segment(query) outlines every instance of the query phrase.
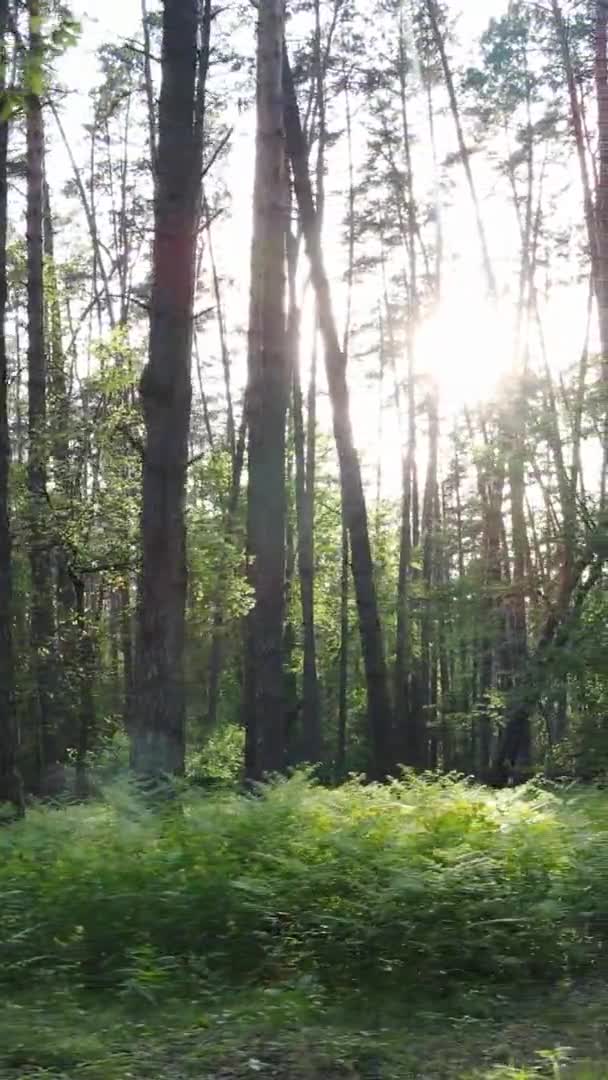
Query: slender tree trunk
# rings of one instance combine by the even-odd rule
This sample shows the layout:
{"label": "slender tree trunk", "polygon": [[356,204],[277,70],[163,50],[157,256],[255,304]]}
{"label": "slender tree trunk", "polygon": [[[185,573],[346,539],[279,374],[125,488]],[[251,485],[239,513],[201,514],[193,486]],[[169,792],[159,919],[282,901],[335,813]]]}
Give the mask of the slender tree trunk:
{"label": "slender tree trunk", "polygon": [[[29,556],[31,577],[30,637],[33,663],[33,706],[37,748],[37,790],[43,794],[52,794],[64,786],[55,710],[56,680],[54,638],[55,634],[51,566],[51,542],[47,501],[47,373],[44,327],[43,256],[43,181],[44,137],[41,101],[38,95],[29,93],[27,105],[27,296],[28,318],[28,483],[30,518]],[[40,8],[38,0],[29,0],[30,25],[29,60],[35,69],[42,66],[42,39],[40,33]]]}
{"label": "slender tree trunk", "polygon": [[248,537],[249,577],[256,601],[248,619],[248,656],[245,695],[246,729],[246,770],[248,778],[259,779],[266,773],[282,770],[285,760],[285,708],[283,674],[283,633],[285,553],[285,429],[288,388],[288,372],[284,301],[285,283],[284,261],[287,196],[283,127],[282,46],[285,15],[284,0],[261,0],[258,10],[257,61],[257,126],[251,278],[247,401],[249,433],[248,476]]}
{"label": "slender tree trunk", "polygon": [[220,693],[220,684],[223,662],[224,628],[225,618],[225,591],[227,587],[227,575],[230,566],[229,549],[234,539],[241,488],[241,480],[244,460],[247,431],[247,405],[245,400],[236,446],[236,451],[224,532],[225,551],[220,568],[218,589],[214,599],[214,614],[208,673],[207,714],[207,730],[212,731],[216,727]]}
{"label": "slender tree trunk", "polygon": [[598,308],[601,352],[601,385],[603,415],[602,430],[602,463],[600,504],[604,509],[608,495],[608,52],[608,9],[605,0],[596,0],[595,37],[595,74],[598,114],[598,179],[596,203],[597,247],[597,265],[596,292]]}
{"label": "slender tree trunk", "polygon": [[58,719],[61,724],[61,741],[68,748],[75,748],[77,741],[76,719],[77,701],[73,689],[78,683],[81,675],[78,660],[78,630],[75,609],[76,597],[69,569],[69,557],[64,540],[69,523],[71,492],[69,432],[70,409],[67,388],[58,277],[55,262],[54,226],[48,183],[45,178],[43,186],[43,240],[47,341],[47,387],[49,422],[49,447],[52,457],[52,472],[54,484],[55,514],[59,533],[54,555],[56,593],[58,658],[60,666],[57,707]]}
{"label": "slender tree trunk", "polygon": [[[341,548],[340,571],[340,635],[338,677],[338,718],[336,768],[338,777],[345,773],[347,741],[349,652],[350,636],[349,611],[349,592],[350,574],[348,529],[344,511],[344,495],[341,489]],[[348,156],[349,187],[348,194],[348,261],[346,275],[347,290],[346,313],[343,337],[343,352],[346,365],[348,361],[351,331],[355,252],[355,192],[352,135],[352,121],[348,75],[345,74],[344,90]]]}
{"label": "slender tree trunk", "polygon": [[147,8],[147,0],[140,0],[144,49],[143,61],[147,111],[148,135],[151,168],[154,188],[156,188],[158,174],[156,116],[156,108],[151,58],[151,45],[149,15]]}
{"label": "slender tree trunk", "polygon": [[303,646],[302,718],[303,730],[302,746],[304,759],[311,762],[319,762],[321,754],[321,731],[314,620],[314,496],[314,448],[316,433],[312,431],[315,415],[316,390],[314,369],[317,355],[313,355],[312,389],[309,393],[308,436],[305,447],[302,394],[299,366],[299,312],[296,305],[295,288],[295,267],[293,258],[289,261],[290,295],[288,330],[289,348],[293,377],[293,404],[296,507],[298,539],[298,566],[302,612]]}
{"label": "slender tree trunk", "polygon": [[[12,546],[10,525],[9,480],[11,451],[8,418],[7,391],[8,387],[6,337],[7,281],[6,251],[7,241],[7,166],[9,131],[8,122],[5,118],[0,124],[0,803],[10,802],[18,815],[23,813],[23,796],[21,780],[17,767],[17,723],[15,698],[12,614]],[[4,92],[6,84],[6,61],[4,53],[8,11],[8,0],[0,0],[0,49],[3,55],[0,65],[0,93]]]}
{"label": "slender tree trunk", "polygon": [[[439,438],[439,405],[437,388],[433,386],[429,394],[428,409],[429,427],[427,472],[423,500],[422,523],[422,577],[424,592],[421,622],[421,684],[420,703],[421,709],[418,725],[420,736],[420,764],[426,764],[426,718],[436,719],[433,710],[436,700],[435,654],[436,646],[433,640],[433,617],[432,613],[433,591],[437,580],[436,569],[436,551],[438,527],[438,460]],[[436,767],[436,761],[430,765]],[[436,736],[431,740],[436,743]]]}
{"label": "slender tree trunk", "polygon": [[[513,568],[509,608],[511,635],[509,683],[513,683],[526,662],[527,654],[527,614],[526,610],[527,570],[529,559],[529,551],[525,513],[525,479],[523,453],[523,441],[520,426],[523,420],[525,406],[521,396],[517,393],[509,420],[508,431],[509,440],[507,453],[511,511],[511,531],[513,554]],[[531,757],[531,731],[529,723],[522,731],[520,754],[522,764],[529,765]]]}
{"label": "slender tree trunk", "polygon": [[186,487],[191,396],[192,319],[202,148],[194,130],[197,63],[197,0],[164,0],[161,81],[158,132],[158,179],[156,195],[149,356],[140,384],[146,436],[143,466],[142,554],[135,664],[133,766],[139,775],[153,777],[183,773],[185,750],[185,693],[183,664],[187,575],[184,504]]}
{"label": "slender tree trunk", "polygon": [[340,639],[339,662],[338,697],[338,730],[336,763],[338,776],[342,776],[345,770],[347,741],[348,680],[349,641],[350,637],[349,616],[349,585],[350,577],[348,529],[343,511],[341,517],[341,565],[340,588]]}
{"label": "slender tree trunk", "polygon": [[326,369],[333,416],[334,433],[338,454],[345,515],[348,526],[360,631],[366,674],[369,731],[372,750],[372,773],[377,777],[384,777],[393,767],[392,721],[384,647],[373,568],[367,513],[358,456],[355,448],[350,418],[349,395],[346,377],[346,358],[340,346],[331,300],[328,278],[325,269],[308,167],[306,148],[287,53],[284,49],[284,68],[285,116],[287,147],[292,167],[301,224],[310,265],[312,285],[315,290],[320,331],[324,342]]}
{"label": "slender tree trunk", "polygon": [[92,614],[87,615],[85,603],[85,584],[83,579],[75,576],[73,582],[75,597],[75,616],[77,627],[77,644],[79,675],[79,711],[78,739],[76,749],[76,794],[81,798],[85,798],[89,793],[88,770],[88,759],[90,751],[94,748],[95,724],[96,719],[94,690],[95,674],[95,648],[93,635]]}
{"label": "slender tree trunk", "polygon": [[285,600],[285,622],[283,642],[285,714],[285,738],[287,759],[290,764],[304,760],[309,760],[304,743],[307,733],[303,731],[303,740],[298,739],[295,747],[299,708],[297,678],[294,662],[294,655],[296,644],[296,631],[292,615],[292,600],[296,566],[296,533],[291,495],[293,484],[294,454],[294,441],[290,430],[288,440],[286,458],[286,488],[289,503],[286,507]]}

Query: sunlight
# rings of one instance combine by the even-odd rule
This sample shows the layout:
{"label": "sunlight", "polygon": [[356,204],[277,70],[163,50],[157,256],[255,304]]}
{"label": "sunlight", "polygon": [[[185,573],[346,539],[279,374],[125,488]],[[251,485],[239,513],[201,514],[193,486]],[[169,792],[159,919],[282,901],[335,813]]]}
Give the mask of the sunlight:
{"label": "sunlight", "polygon": [[464,406],[486,400],[491,396],[513,361],[513,324],[508,309],[498,307],[482,297],[478,301],[475,317],[471,319],[471,304],[454,297],[421,325],[417,337],[417,368],[420,373],[432,376],[438,382],[442,411],[455,412]]}

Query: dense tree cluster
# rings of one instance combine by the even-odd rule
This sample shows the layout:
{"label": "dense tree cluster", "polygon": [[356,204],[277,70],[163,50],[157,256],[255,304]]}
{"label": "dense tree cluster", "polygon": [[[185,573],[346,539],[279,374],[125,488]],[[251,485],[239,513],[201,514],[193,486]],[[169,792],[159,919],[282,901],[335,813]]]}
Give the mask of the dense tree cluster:
{"label": "dense tree cluster", "polygon": [[[0,0],[0,799],[22,810],[25,795],[87,794],[93,762],[128,743],[128,765],[151,782],[202,768],[207,745],[228,747],[228,766],[252,781],[307,761],[329,780],[357,770],[382,779],[403,767],[464,772],[499,783],[539,767],[583,777],[608,765],[608,48],[608,10],[603,0],[516,0],[500,5],[474,40],[455,0],[373,0],[373,8],[351,0],[260,0],[255,6],[216,8],[207,0],[142,1],[139,34],[102,44],[82,128],[61,78],[64,51],[80,47],[74,15],[57,0]],[[253,170],[251,230],[243,235],[237,205]],[[493,370],[490,391],[476,393],[485,369]],[[473,392],[457,397],[459,379]]]}

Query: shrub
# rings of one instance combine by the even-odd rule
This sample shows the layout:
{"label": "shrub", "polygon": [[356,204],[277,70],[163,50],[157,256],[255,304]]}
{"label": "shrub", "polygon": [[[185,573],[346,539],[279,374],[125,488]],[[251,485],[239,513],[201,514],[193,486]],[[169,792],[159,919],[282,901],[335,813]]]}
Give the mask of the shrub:
{"label": "shrub", "polygon": [[78,983],[152,989],[189,977],[264,984],[309,975],[327,986],[370,989],[394,986],[408,993],[445,988],[481,977],[498,982],[553,975],[590,958],[605,932],[601,913],[607,909],[608,832],[591,823],[580,804],[531,787],[496,793],[456,780],[408,779],[381,787],[353,781],[336,790],[324,790],[300,774],[248,797],[229,793],[184,796],[184,803],[156,812],[142,804],[127,787],[114,787],[103,802],[55,810],[35,809],[26,820],[0,832],[0,978],[13,984],[62,972]]}

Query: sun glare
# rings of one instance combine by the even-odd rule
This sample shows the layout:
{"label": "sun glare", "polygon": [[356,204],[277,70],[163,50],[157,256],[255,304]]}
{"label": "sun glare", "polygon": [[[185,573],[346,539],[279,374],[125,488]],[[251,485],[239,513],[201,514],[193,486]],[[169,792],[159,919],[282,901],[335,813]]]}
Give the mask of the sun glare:
{"label": "sun glare", "polygon": [[421,325],[417,337],[417,368],[420,373],[430,375],[438,383],[442,411],[454,413],[466,405],[485,400],[491,397],[500,381],[513,362],[514,336],[512,321],[506,312],[482,297],[474,303],[469,299],[459,303],[455,300],[442,304],[441,308]]}

